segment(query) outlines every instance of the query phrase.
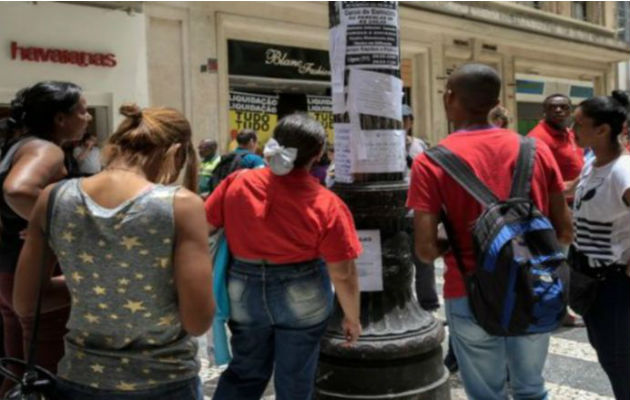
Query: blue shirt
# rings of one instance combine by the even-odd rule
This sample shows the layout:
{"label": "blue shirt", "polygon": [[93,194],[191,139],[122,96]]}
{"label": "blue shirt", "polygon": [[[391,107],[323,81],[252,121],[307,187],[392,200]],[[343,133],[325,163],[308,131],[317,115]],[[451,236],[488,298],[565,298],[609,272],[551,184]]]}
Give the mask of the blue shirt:
{"label": "blue shirt", "polygon": [[265,166],[265,162],[262,157],[250,152],[248,149],[238,148],[233,151],[237,154],[242,155],[241,162],[241,168],[253,169],[263,167]]}

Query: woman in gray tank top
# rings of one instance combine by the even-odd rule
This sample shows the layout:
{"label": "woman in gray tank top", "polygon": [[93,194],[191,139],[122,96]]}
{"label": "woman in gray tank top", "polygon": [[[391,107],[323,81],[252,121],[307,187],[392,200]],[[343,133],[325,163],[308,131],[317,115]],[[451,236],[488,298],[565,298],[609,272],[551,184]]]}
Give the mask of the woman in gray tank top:
{"label": "woman in gray tank top", "polygon": [[[15,307],[20,314],[28,315],[34,312],[41,256],[47,245],[53,250],[66,277],[66,287],[47,285],[46,291],[70,292],[72,308],[65,340],[66,352],[58,367],[59,382],[57,388],[59,399],[124,399],[204,399],[198,374],[197,343],[190,335],[200,335],[209,328],[214,311],[211,289],[211,265],[207,242],[208,232],[201,199],[195,194],[197,165],[188,122],[178,111],[163,108],[141,109],[134,105],[121,106],[121,112],[126,118],[111,137],[104,151],[104,171],[92,177],[62,182],[53,193],[50,187],[43,192],[36,205],[16,274]],[[170,186],[185,166],[184,188]],[[49,222],[45,211],[52,200],[53,204]]]}

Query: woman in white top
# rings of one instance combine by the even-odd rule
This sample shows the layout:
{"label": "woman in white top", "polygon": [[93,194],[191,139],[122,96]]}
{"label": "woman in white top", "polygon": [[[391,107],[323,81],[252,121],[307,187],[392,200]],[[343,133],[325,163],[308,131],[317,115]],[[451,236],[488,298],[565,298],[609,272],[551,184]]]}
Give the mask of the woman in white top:
{"label": "woman in white top", "polygon": [[624,92],[614,91],[611,96],[595,97],[582,102],[575,111],[575,132],[579,146],[592,148],[594,158],[584,166],[576,190],[573,215],[575,230],[573,249],[573,267],[589,277],[597,279],[596,287],[592,292],[594,299],[584,314],[589,340],[597,352],[600,363],[610,379],[616,399],[630,399],[630,280],[629,276],[630,248],[630,155],[625,154],[618,138],[628,115],[629,97]]}

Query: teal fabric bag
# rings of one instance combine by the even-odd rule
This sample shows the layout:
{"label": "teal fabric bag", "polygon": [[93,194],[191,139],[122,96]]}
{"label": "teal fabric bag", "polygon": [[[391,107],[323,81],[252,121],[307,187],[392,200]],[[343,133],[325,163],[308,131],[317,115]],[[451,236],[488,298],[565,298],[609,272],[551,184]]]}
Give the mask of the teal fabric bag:
{"label": "teal fabric bag", "polygon": [[213,283],[213,289],[216,307],[212,326],[215,361],[217,365],[223,365],[229,363],[232,358],[227,335],[227,324],[230,315],[229,296],[227,285],[227,274],[231,258],[227,242],[223,231],[217,232],[216,250],[214,254]]}

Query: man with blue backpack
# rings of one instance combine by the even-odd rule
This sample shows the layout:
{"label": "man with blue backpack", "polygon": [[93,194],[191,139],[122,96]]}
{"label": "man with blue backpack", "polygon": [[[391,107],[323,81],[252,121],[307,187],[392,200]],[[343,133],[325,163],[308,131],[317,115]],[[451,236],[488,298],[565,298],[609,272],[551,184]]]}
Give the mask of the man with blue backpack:
{"label": "man with blue backpack", "polygon": [[444,290],[445,305],[452,343],[468,398],[474,400],[503,400],[507,398],[507,373],[515,400],[539,400],[548,398],[542,373],[548,349],[550,333],[559,326],[566,311],[568,269],[562,247],[572,241],[571,219],[563,194],[564,185],[557,164],[545,143],[521,137],[514,132],[488,125],[487,113],[499,103],[501,81],[496,71],[483,64],[466,64],[455,71],[448,79],[444,96],[445,113],[456,130],[437,146],[418,157],[413,164],[407,205],[415,211],[416,252],[423,262],[432,263],[441,253],[437,238],[438,222],[443,221],[449,237],[450,249],[445,255],[446,268]]}

